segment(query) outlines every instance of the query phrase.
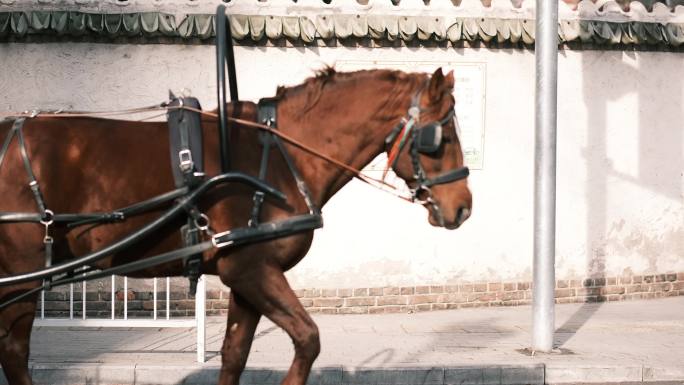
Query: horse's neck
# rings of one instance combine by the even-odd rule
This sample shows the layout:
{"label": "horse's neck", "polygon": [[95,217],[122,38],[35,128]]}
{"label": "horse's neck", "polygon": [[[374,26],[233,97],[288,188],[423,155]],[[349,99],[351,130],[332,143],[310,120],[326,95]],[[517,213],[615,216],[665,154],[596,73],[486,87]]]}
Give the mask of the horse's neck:
{"label": "horse's neck", "polygon": [[[367,86],[362,90],[350,91],[345,95],[351,95],[351,100],[334,100],[335,95],[323,95],[316,105],[303,114],[297,110],[302,105],[293,104],[288,112],[295,118],[282,125],[289,133],[321,153],[336,159],[358,170],[363,168],[384,151],[384,140],[402,115],[399,109],[388,110],[387,105],[409,105],[410,95],[404,91],[406,101],[396,99],[392,85],[378,84],[377,87]],[[321,207],[340,189],[354,177],[351,173],[320,159],[301,151],[296,151],[294,155],[295,161],[310,189],[316,204]],[[346,93],[339,91],[338,95]]]}

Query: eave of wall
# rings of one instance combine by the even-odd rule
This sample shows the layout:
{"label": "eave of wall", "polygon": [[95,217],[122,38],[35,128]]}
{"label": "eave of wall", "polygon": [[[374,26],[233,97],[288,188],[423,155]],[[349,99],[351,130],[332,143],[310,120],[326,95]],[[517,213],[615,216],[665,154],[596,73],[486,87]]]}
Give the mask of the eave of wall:
{"label": "eave of wall", "polygon": [[[241,44],[262,44],[282,40],[302,44],[318,44],[332,41],[341,42],[367,39],[384,45],[442,43],[455,45],[467,43],[532,45],[534,41],[534,1],[525,1],[515,6],[510,0],[493,0],[488,8],[478,0],[462,0],[457,7],[449,0],[431,0],[428,6],[421,0],[402,0],[399,7],[386,0],[369,0],[367,4],[361,4],[355,0],[334,0],[329,4],[316,0],[270,0],[266,1],[242,0],[225,3],[221,0],[108,0],[104,1],[82,0],[0,0],[0,40],[19,40],[40,37],[77,37],[84,40],[117,39],[117,42],[148,40],[159,43],[158,37],[209,43],[214,35],[214,11],[219,4],[224,4],[232,18],[232,34]],[[650,11],[641,2],[632,2],[627,12],[615,1],[594,2],[583,0],[576,7],[559,2],[559,35],[561,42],[606,45],[635,45],[679,47],[684,41],[684,5],[671,9],[657,2]]]}

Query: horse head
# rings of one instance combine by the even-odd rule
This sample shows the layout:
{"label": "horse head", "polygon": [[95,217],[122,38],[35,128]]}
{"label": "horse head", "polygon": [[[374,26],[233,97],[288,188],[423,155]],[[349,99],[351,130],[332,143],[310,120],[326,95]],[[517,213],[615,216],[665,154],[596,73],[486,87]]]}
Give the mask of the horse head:
{"label": "horse head", "polygon": [[413,92],[410,105],[401,122],[386,139],[386,149],[388,156],[388,164],[398,176],[404,180],[411,190],[414,201],[422,203],[429,213],[428,220],[432,225],[453,229],[457,228],[470,216],[472,205],[472,196],[467,183],[468,169],[464,164],[464,158],[457,130],[458,125],[454,110],[455,102],[453,95],[454,81],[453,72],[444,75],[440,67]]}
{"label": "horse head", "polygon": [[[429,221],[432,225],[452,229],[459,227],[470,215],[472,197],[466,181],[468,174],[458,136],[454,108],[455,102],[453,94],[454,82],[453,72],[445,75],[440,68],[431,76],[421,73],[406,74],[400,71],[374,70],[338,73],[330,66],[298,86],[279,89],[279,112],[281,130],[315,149],[357,169],[364,167],[383,151],[388,154],[387,172],[391,169],[411,188],[413,201],[421,203],[429,210]],[[294,157],[310,187],[316,204],[320,207],[352,178],[352,174],[330,166],[329,162],[296,151]]]}

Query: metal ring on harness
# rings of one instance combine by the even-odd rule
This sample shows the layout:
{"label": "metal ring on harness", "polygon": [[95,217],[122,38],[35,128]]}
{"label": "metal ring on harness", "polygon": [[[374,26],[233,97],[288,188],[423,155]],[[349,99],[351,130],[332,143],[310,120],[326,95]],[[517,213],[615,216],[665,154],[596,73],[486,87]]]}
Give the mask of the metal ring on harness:
{"label": "metal ring on harness", "polygon": [[44,212],[44,216],[40,219],[40,223],[44,225],[45,226],[49,226],[53,224],[55,215],[53,211],[46,209]]}
{"label": "metal ring on harness", "polygon": [[[412,201],[420,204],[424,204],[433,203],[432,197],[432,193],[430,188],[424,185],[420,185],[416,188],[411,190],[412,197]],[[422,195],[426,195],[427,197],[423,199],[419,197]]]}
{"label": "metal ring on harness", "polygon": [[209,230],[210,225],[210,221],[209,217],[205,214],[204,213],[200,213],[198,217],[193,220],[194,222],[195,227],[199,230],[203,232]]}

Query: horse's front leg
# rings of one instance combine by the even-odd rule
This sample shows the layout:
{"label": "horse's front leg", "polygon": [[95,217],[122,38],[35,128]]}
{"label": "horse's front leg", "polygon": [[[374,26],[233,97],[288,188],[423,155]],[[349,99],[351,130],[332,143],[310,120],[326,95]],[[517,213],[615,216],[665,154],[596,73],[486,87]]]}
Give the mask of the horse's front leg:
{"label": "horse's front leg", "polygon": [[267,263],[257,267],[243,275],[245,284],[230,287],[241,294],[243,298],[250,302],[254,308],[284,330],[292,339],[295,350],[295,357],[282,385],[305,385],[311,368],[320,351],[320,344],[318,328],[298,299],[289,285],[280,266]]}
{"label": "horse's front leg", "polygon": [[222,366],[219,379],[219,385],[238,385],[240,376],[245,367],[255,331],[260,318],[261,314],[256,310],[236,292],[231,290],[229,305],[227,327],[222,350]]}

